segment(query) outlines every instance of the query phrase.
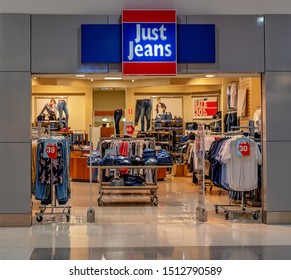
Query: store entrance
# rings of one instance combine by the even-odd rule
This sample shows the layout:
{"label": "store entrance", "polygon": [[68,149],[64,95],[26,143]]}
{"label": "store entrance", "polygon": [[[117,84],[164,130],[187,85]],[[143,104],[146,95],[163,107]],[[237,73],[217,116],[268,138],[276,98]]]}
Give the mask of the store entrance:
{"label": "store entrance", "polygon": [[[44,75],[35,75],[32,81],[32,117],[33,135],[37,138],[49,135],[65,137],[69,142],[70,159],[68,173],[69,198],[66,205],[70,206],[70,223],[87,222],[87,211],[90,204],[90,195],[92,194],[93,206],[96,210],[96,221],[103,223],[143,222],[173,222],[171,211],[175,213],[178,222],[190,223],[196,220],[196,211],[199,186],[195,154],[193,148],[197,134],[197,128],[203,124],[205,131],[205,139],[206,155],[211,149],[211,144],[219,139],[243,136],[257,144],[251,147],[251,153],[254,147],[261,149],[261,136],[262,132],[260,120],[261,96],[261,76],[256,74],[241,75],[227,74],[220,74],[210,77],[199,75],[178,76],[174,78],[140,78],[136,81],[131,76],[121,81],[109,81],[104,83],[103,78],[92,75],[83,78],[65,79],[61,77],[48,78]],[[123,111],[119,121],[119,137],[146,137],[154,139],[156,150],[164,149],[172,156],[173,164],[171,168],[159,168],[157,173],[159,203],[155,206],[146,195],[140,195],[140,190],[109,193],[104,199],[102,205],[98,205],[99,189],[97,182],[100,178],[96,169],[88,169],[88,154],[90,154],[90,145],[95,152],[101,138],[116,138],[116,120],[113,115],[117,108]],[[256,186],[243,192],[226,188],[221,182],[214,179],[211,167],[213,157],[206,158],[205,196],[208,215],[208,221],[241,220],[249,219],[260,221],[261,194],[261,168],[259,156],[257,153],[257,170],[253,170],[257,180]],[[66,102],[67,110],[63,110],[60,123],[60,113],[57,108],[55,119],[50,119],[49,110],[44,109],[53,100]],[[145,111],[137,116],[139,100],[149,100],[151,105],[148,119]],[[36,218],[43,201],[33,194],[33,222],[39,224]],[[228,215],[225,215],[225,209],[220,207],[229,204],[238,206],[239,211],[227,211]],[[134,128],[134,135],[125,135],[125,126],[129,122]],[[68,222],[67,216],[60,215],[56,221],[54,217],[53,222]],[[41,222],[52,222],[48,214]],[[252,208],[255,212],[242,211],[246,206]],[[50,201],[55,206],[59,205],[59,201]],[[146,212],[142,215],[138,214],[140,209]],[[105,176],[107,182],[113,178]],[[94,187],[90,188],[90,178]],[[165,213],[161,219],[161,211]],[[125,215],[129,210],[131,215]],[[61,124],[65,129],[61,129]]]}

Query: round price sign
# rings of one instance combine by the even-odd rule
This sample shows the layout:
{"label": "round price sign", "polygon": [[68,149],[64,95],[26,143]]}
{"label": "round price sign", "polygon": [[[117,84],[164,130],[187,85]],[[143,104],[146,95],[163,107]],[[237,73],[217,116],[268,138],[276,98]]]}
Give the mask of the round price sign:
{"label": "round price sign", "polygon": [[135,129],[132,123],[133,122],[127,122],[129,123],[125,123],[125,135],[132,135],[134,133],[134,129]]}
{"label": "round price sign", "polygon": [[242,157],[249,156],[250,156],[250,143],[249,139],[245,138],[241,138],[236,140],[236,152],[238,156],[244,156]]}
{"label": "round price sign", "polygon": [[44,147],[44,157],[47,158],[51,158],[53,159],[57,157],[57,144],[55,140],[47,140],[46,142],[45,140]]}

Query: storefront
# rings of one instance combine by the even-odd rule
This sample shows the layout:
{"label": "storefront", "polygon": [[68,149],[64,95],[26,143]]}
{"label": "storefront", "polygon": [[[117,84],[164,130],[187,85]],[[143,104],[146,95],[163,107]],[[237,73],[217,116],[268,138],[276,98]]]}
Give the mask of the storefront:
{"label": "storefront", "polygon": [[[291,131],[282,125],[289,116],[290,63],[288,55],[288,29],[283,27],[291,25],[291,16],[189,16],[177,15],[177,24],[213,24],[215,28],[215,61],[206,63],[195,63],[185,62],[177,63],[177,75],[172,78],[162,78],[151,79],[150,89],[136,79],[136,85],[130,80],[120,86],[125,90],[126,121],[134,122],[135,103],[138,98],[159,97],[165,100],[171,96],[179,94],[183,101],[183,118],[185,123],[193,120],[192,114],[185,104],[189,104],[198,92],[200,97],[205,93],[220,91],[220,105],[225,104],[227,86],[236,78],[236,82],[244,83],[245,88],[258,92],[258,101],[249,100],[248,115],[245,120],[252,118],[257,107],[262,105],[262,119],[263,183],[263,223],[291,223],[290,214],[288,164]],[[2,36],[5,43],[0,47],[2,60],[0,77],[2,130],[1,139],[1,197],[5,197],[0,207],[0,226],[31,226],[31,125],[35,116],[35,105],[32,101],[31,92],[33,97],[48,96],[64,96],[71,99],[71,103],[83,118],[74,118],[75,113],[71,113],[75,129],[88,131],[88,127],[93,121],[93,87],[87,83],[95,83],[96,88],[110,87],[110,82],[75,81],[64,79],[66,75],[77,74],[98,74],[107,73],[113,75],[122,73],[122,65],[113,61],[106,61],[102,63],[81,63],[81,24],[120,24],[120,16],[93,16],[13,15],[2,15],[3,32]],[[61,74],[64,80],[54,79],[56,83],[48,84],[53,80],[31,81],[31,77],[50,77],[55,77]],[[196,78],[194,82],[186,87],[187,79],[192,80],[191,74]],[[205,75],[210,73],[218,76],[206,80]],[[220,107],[226,113],[227,108]],[[201,75],[200,82],[197,75]],[[84,104],[79,107],[75,104]]]}

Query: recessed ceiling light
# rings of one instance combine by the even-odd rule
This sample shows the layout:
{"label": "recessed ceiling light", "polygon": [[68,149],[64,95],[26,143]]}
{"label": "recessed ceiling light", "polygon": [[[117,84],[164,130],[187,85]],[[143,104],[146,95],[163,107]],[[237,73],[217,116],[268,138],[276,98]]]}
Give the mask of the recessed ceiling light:
{"label": "recessed ceiling light", "polygon": [[212,74],[208,74],[204,77],[211,78],[215,77],[217,76]]}
{"label": "recessed ceiling light", "polygon": [[120,80],[123,78],[119,77],[104,77],[104,80]]}
{"label": "recessed ceiling light", "polygon": [[86,76],[83,74],[76,74],[75,77],[80,78],[82,78]]}

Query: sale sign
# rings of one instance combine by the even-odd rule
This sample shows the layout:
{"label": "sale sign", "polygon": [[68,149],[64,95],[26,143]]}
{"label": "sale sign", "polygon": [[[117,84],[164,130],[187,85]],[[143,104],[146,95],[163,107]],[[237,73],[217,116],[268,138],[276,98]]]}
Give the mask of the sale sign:
{"label": "sale sign", "polygon": [[57,156],[57,144],[56,140],[52,139],[47,139],[46,141],[45,139],[44,146],[44,158],[50,158],[55,159]]}
{"label": "sale sign", "polygon": [[124,135],[132,135],[134,133],[134,129],[133,122],[125,122],[124,125]]}
{"label": "sale sign", "polygon": [[192,103],[193,109],[193,119],[204,119],[211,118],[217,113],[218,109],[218,98],[216,97],[202,97],[200,98],[194,98],[192,99],[193,105]]}
{"label": "sale sign", "polygon": [[239,138],[237,139],[236,140],[236,154],[239,156],[245,157],[246,156],[250,156],[250,140],[247,138]]}

